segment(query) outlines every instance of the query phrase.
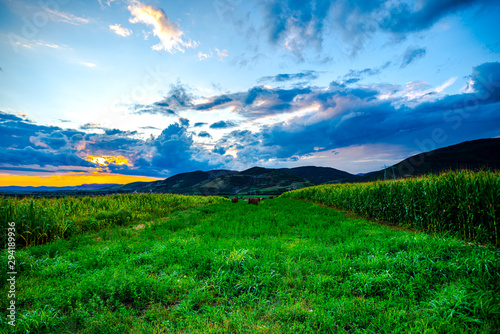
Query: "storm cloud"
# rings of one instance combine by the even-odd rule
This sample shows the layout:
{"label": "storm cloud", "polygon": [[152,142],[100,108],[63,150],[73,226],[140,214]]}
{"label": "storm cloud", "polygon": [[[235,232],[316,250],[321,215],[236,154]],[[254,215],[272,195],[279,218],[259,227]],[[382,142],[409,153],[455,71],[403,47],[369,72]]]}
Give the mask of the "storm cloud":
{"label": "storm cloud", "polygon": [[409,65],[416,60],[424,57],[426,53],[426,49],[424,48],[419,48],[412,47],[408,48],[403,56],[403,59],[401,64],[400,67],[403,68]]}
{"label": "storm cloud", "polygon": [[[191,123],[187,118],[179,117],[158,135],[143,139],[137,132],[103,128],[97,124],[87,124],[81,127],[84,131],[36,124],[16,115],[0,112],[0,167],[15,166],[22,168],[33,168],[51,166],[62,167],[103,168],[111,172],[133,175],[166,176],[182,172],[239,166],[249,167],[255,164],[265,165],[274,162],[293,162],[322,153],[333,155],[332,151],[355,146],[372,145],[405,147],[407,153],[424,151],[479,137],[498,137],[500,133],[500,62],[489,62],[474,67],[467,79],[467,88],[463,93],[447,95],[423,82],[412,83],[403,87],[395,85],[358,85],[333,81],[326,87],[309,87],[282,89],[256,86],[245,91],[205,97],[203,113],[216,113],[228,107],[238,121],[224,120],[211,123],[205,131],[190,132]],[[100,166],[86,160],[89,155],[124,156],[129,164]],[[371,69],[348,72],[352,78],[373,75]],[[263,123],[270,116],[281,116],[285,118]],[[195,122],[194,127],[209,125],[205,122]],[[190,103],[191,110],[198,110],[198,104]],[[243,128],[255,123],[251,130]],[[223,100],[228,101],[223,103],[209,103]]]}
{"label": "storm cloud", "polygon": [[264,28],[267,34],[268,40],[271,44],[282,46],[296,55],[298,60],[302,60],[304,50],[308,48],[321,49],[326,34],[332,32],[350,46],[353,53],[358,51],[378,32],[386,33],[398,40],[403,40],[410,34],[427,30],[440,20],[445,17],[475,6],[480,8],[489,4],[489,0],[452,0],[438,1],[426,0],[415,3],[403,1],[373,0],[375,1],[357,0],[352,1],[344,0],[333,1],[325,0],[314,1],[272,0],[261,2],[264,20]]}

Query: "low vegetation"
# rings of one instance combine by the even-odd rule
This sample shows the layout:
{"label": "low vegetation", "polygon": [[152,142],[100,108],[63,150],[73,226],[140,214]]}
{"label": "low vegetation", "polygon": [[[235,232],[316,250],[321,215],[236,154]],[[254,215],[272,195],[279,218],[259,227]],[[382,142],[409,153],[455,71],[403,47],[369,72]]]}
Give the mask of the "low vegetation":
{"label": "low vegetation", "polygon": [[459,171],[436,175],[431,175],[394,181],[381,181],[369,183],[325,185],[311,187],[285,193],[281,197],[304,200],[351,211],[372,218],[417,229],[423,231],[433,233],[444,233],[449,235],[458,236],[466,240],[482,243],[489,243],[500,246],[500,172],[475,172]]}
{"label": "low vegetation", "polygon": [[[480,247],[456,239],[392,228],[357,218],[347,218],[344,214],[326,207],[284,198],[263,201],[257,206],[241,201],[237,204],[213,199],[211,204],[178,211],[170,210],[161,218],[144,220],[128,226],[112,226],[44,244],[19,250],[16,254],[18,270],[16,286],[17,327],[9,327],[3,311],[0,323],[1,329],[15,333],[219,333],[224,332],[291,333],[325,332],[342,333],[491,333],[500,331],[500,251],[492,246]],[[130,204],[122,209],[143,212],[159,210],[156,206],[148,209],[140,203],[132,210]],[[97,210],[95,214],[120,211],[121,206]],[[6,310],[8,300],[0,298],[0,309]],[[187,204],[177,205],[177,209],[195,205],[185,198]],[[7,252],[3,252],[0,261],[7,264]],[[5,285],[7,275],[2,270],[0,280]],[[5,295],[8,288],[4,285],[0,294]]]}
{"label": "low vegetation", "polygon": [[[124,194],[118,195],[87,197],[37,198],[14,198],[0,197],[0,222],[2,229],[6,230],[8,222],[16,222],[17,238],[16,243],[20,246],[33,246],[56,240],[63,239],[89,231],[97,231],[108,226],[125,225],[135,222],[147,221],[168,215],[173,212],[211,203],[216,203],[229,200],[219,197],[188,196],[165,194]],[[5,249],[6,241],[6,234],[2,233],[0,240],[1,247]]]}

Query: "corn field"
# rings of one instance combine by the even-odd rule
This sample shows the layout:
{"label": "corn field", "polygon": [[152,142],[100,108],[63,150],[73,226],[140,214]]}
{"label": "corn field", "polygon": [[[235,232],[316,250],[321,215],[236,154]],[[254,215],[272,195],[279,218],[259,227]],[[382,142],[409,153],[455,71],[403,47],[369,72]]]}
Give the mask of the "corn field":
{"label": "corn field", "polygon": [[129,223],[154,219],[165,216],[174,211],[195,207],[211,203],[217,203],[228,200],[224,198],[212,196],[207,197],[164,194],[124,194],[99,197],[75,197],[53,198],[22,198],[24,199],[0,197],[0,221],[2,228],[0,243],[3,249],[6,245],[6,232],[8,222],[16,222],[16,245],[29,246],[37,245],[89,231],[95,231],[113,225],[125,225]]}
{"label": "corn field", "polygon": [[393,181],[380,181],[369,183],[324,185],[301,189],[285,193],[280,197],[309,201],[351,211],[371,218],[405,226],[432,233],[446,233],[458,236],[466,240],[499,245],[500,197],[500,173],[484,171],[480,172],[458,171],[437,175],[432,175],[416,178]]}

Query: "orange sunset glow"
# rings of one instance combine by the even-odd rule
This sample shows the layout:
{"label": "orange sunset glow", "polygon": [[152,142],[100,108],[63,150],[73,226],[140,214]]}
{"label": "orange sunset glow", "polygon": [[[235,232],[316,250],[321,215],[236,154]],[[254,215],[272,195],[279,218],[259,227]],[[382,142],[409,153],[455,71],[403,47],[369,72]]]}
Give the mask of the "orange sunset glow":
{"label": "orange sunset glow", "polygon": [[86,160],[91,162],[96,163],[102,166],[106,166],[110,164],[123,165],[128,165],[129,163],[128,159],[122,156],[94,156],[90,155],[86,157]]}
{"label": "orange sunset glow", "polygon": [[133,182],[149,182],[159,180],[159,178],[155,178],[138,176],[134,176],[97,172],[92,172],[88,173],[84,172],[80,173],[71,172],[69,173],[54,175],[50,175],[46,174],[42,176],[23,176],[4,174],[0,174],[0,186],[48,186],[52,187],[75,186],[86,184],[125,184]]}

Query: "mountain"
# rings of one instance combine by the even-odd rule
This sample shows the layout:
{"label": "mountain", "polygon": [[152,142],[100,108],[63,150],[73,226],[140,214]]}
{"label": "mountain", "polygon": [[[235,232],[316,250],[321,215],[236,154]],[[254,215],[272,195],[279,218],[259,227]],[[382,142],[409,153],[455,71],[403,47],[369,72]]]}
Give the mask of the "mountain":
{"label": "mountain", "polygon": [[[386,179],[423,175],[432,173],[437,174],[449,170],[456,170],[463,169],[476,170],[487,169],[500,170],[500,138],[494,138],[492,139],[482,139],[464,142],[450,146],[415,155],[400,162],[386,169]],[[361,177],[357,181],[365,182],[384,179],[384,170],[369,173]]]}
{"label": "mountain", "polygon": [[335,183],[344,181],[350,179],[356,178],[356,175],[351,174],[347,172],[328,167],[324,167],[304,166],[306,167],[286,168],[280,169],[289,173],[308,180],[314,184]]}
{"label": "mountain", "polygon": [[234,171],[224,170],[213,170],[208,172],[198,171],[178,174],[168,178],[163,181],[163,185],[167,190],[168,192],[183,193],[188,192],[198,187],[202,184],[206,184],[211,182],[212,180],[225,177],[236,173],[238,173]]}
{"label": "mountain", "polygon": [[38,187],[30,186],[8,186],[0,187],[0,193],[27,192],[25,193],[39,192],[43,192],[66,191],[93,191],[115,186],[121,186],[114,184],[84,184],[79,186],[57,187],[52,187],[42,186]]}
{"label": "mountain", "polygon": [[148,192],[150,188],[155,188],[155,185],[159,184],[165,180],[158,180],[160,181],[142,182],[135,182],[127,184],[121,185],[123,184],[118,184],[111,186],[107,188],[103,188],[102,190],[108,192],[120,191],[123,192],[132,192],[140,190],[144,192],[146,188]]}
{"label": "mountain", "polygon": [[290,189],[300,188],[314,185],[315,183],[304,178],[290,173],[286,170],[254,167],[240,172],[228,170],[197,171],[178,174],[161,181],[131,184],[106,188],[105,191],[123,191],[152,192],[207,195],[216,194],[258,193],[262,194],[267,193],[278,193]]}
{"label": "mountain", "polygon": [[228,194],[249,193],[277,193],[285,190],[305,187],[315,185],[305,179],[278,169],[270,169],[259,167],[254,167],[247,170],[223,176],[212,180],[195,188],[200,194],[211,194],[224,193]]}

